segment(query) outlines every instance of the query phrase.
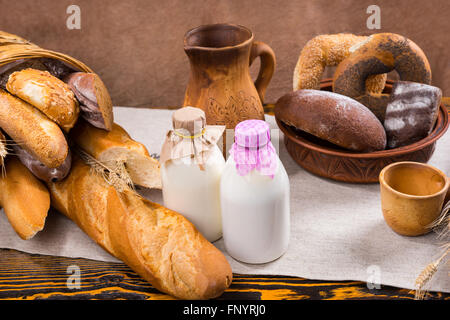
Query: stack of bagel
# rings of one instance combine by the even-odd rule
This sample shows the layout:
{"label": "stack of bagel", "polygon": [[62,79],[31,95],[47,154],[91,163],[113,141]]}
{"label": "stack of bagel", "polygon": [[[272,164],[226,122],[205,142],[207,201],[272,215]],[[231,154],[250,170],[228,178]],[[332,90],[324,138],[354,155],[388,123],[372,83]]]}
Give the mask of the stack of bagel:
{"label": "stack of bagel", "polygon": [[[392,33],[380,33],[369,36],[359,36],[345,33],[328,35],[320,35],[310,40],[302,49],[294,71],[293,82],[294,91],[283,96],[276,102],[275,115],[281,122],[331,143],[336,146],[355,152],[370,152],[406,146],[426,137],[432,130],[436,121],[442,93],[440,89],[431,85],[431,71],[429,63],[425,55],[418,45],[406,37]],[[331,92],[318,90],[326,67],[335,67],[332,83]],[[400,80],[394,83],[390,94],[385,91],[387,73],[395,70]]]}
{"label": "stack of bagel", "polygon": [[193,224],[181,215],[144,198],[134,189],[135,185],[151,188],[161,188],[160,170],[159,162],[150,156],[144,145],[133,140],[125,130],[114,122],[112,103],[107,90],[97,74],[76,71],[58,60],[46,58],[35,58],[19,61],[0,66],[0,164],[2,171],[0,178],[0,203],[12,227],[21,238],[27,240],[43,229],[48,211],[52,207],[72,220],[89,236],[112,255],[121,260],[159,290],[179,298],[190,299],[205,299],[217,297],[232,283],[232,273],[229,263],[221,252],[197,231]]}

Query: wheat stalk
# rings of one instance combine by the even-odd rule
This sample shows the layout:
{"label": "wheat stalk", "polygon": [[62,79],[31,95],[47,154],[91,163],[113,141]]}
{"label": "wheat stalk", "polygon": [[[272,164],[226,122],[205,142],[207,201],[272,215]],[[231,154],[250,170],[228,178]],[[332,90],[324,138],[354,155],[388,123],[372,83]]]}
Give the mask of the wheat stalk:
{"label": "wheat stalk", "polygon": [[[8,153],[6,146],[6,141],[1,139],[0,140],[0,163],[1,173],[1,177],[4,177],[6,173],[5,171],[4,160],[4,159]],[[1,136],[1,132],[0,134]]]}
{"label": "wheat stalk", "polygon": [[439,216],[433,223],[428,226],[438,233],[438,238],[442,239],[445,238],[449,235],[450,231],[450,201],[448,201],[443,208]]}
{"label": "wheat stalk", "polygon": [[120,192],[124,191],[126,189],[130,189],[135,190],[134,185],[128,172],[123,161],[112,161],[107,164],[99,161],[89,154],[83,150],[79,148],[75,148],[75,150],[83,161],[90,166],[92,172],[101,175],[104,180],[110,185]]}
{"label": "wheat stalk", "polygon": [[[426,291],[425,286],[432,278],[437,271],[442,261],[446,258],[449,253],[450,249],[450,243],[447,239],[447,241],[443,246],[443,254],[435,261],[426,266],[426,267],[420,274],[417,278],[415,284],[416,286],[415,299],[420,300],[424,298]],[[450,234],[450,200],[444,206],[439,216],[429,227],[434,229],[438,234],[439,239],[447,238]]]}
{"label": "wheat stalk", "polygon": [[425,287],[428,282],[429,284],[429,282],[437,271],[439,266],[444,259],[448,254],[450,250],[450,247],[447,243],[446,248],[446,249],[442,255],[435,261],[427,265],[426,267],[420,274],[417,278],[415,284],[416,288],[415,297],[416,300],[423,300],[426,293]]}

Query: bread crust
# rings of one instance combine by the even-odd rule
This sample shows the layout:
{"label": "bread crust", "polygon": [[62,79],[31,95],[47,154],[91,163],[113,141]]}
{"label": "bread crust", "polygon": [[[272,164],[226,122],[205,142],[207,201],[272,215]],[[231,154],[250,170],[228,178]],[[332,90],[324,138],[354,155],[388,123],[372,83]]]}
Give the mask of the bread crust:
{"label": "bread crust", "polygon": [[64,80],[70,87],[80,103],[81,115],[85,120],[95,127],[109,131],[112,130],[113,120],[113,108],[110,96],[104,84],[98,75],[93,73],[75,72],[64,78]]}
{"label": "bread crust", "polygon": [[381,33],[372,35],[365,41],[350,55],[338,65],[333,78],[333,91],[355,99],[366,106],[383,122],[389,97],[387,94],[371,93],[366,89],[365,81],[370,75],[385,73],[395,70],[399,73],[400,80],[405,81],[417,82],[427,84],[431,84],[431,69],[428,61],[425,55],[418,45],[412,41],[400,35],[391,33]]}
{"label": "bread crust", "polygon": [[32,238],[37,232],[43,229],[50,205],[50,196],[48,191],[44,185],[25,168],[16,157],[11,156],[6,160],[5,169],[6,174],[0,177],[0,206],[4,208],[5,213],[9,221],[13,228],[20,237],[25,240]]}
{"label": "bread crust", "polygon": [[9,77],[6,87],[9,92],[17,96],[35,107],[56,123],[67,132],[74,126],[78,118],[79,112],[79,106],[74,94],[67,84],[45,71],[28,68],[12,73]]}
{"label": "bread crust", "polygon": [[53,181],[59,181],[65,178],[68,174],[70,170],[71,166],[71,154],[70,149],[67,158],[62,165],[56,168],[49,168],[35,158],[24,149],[17,145],[12,145],[11,148],[13,150],[14,154],[27,169],[36,177],[41,180],[46,182]]}
{"label": "bread crust", "polygon": [[120,192],[106,183],[102,177],[92,173],[89,167],[75,155],[71,172],[64,181],[48,184],[53,206],[74,221],[93,239],[106,250],[124,262],[159,290],[178,298],[187,299],[207,299],[217,297],[230,285],[232,278],[231,268],[223,254],[202,236],[189,221],[179,214],[143,198],[131,190]]}
{"label": "bread crust", "polygon": [[160,165],[158,161],[150,156],[146,147],[142,144],[133,140],[127,132],[122,127],[114,122],[110,131],[106,131],[95,127],[84,121],[79,121],[70,134],[71,139],[82,149],[97,160],[108,166],[114,167],[116,163],[122,162],[125,166],[132,180],[135,184],[149,188],[161,188]]}
{"label": "bread crust", "polygon": [[353,151],[366,152],[381,150],[385,149],[386,145],[386,134],[383,126],[368,108],[353,99],[335,93],[324,91],[304,89],[287,94],[281,97],[277,102],[275,108],[275,114],[276,118],[288,125],[304,131],[315,136],[339,146]]}
{"label": "bread crust", "polygon": [[[347,33],[340,33],[338,34],[333,34],[319,35],[308,41],[302,50],[299,57],[294,71],[293,82],[293,87],[294,91],[300,89],[319,89],[321,79],[326,66],[336,66],[342,61],[350,55],[352,47],[369,38],[365,36],[359,36]],[[367,79],[367,90],[374,93],[381,93],[384,88],[387,75],[385,74],[372,76]]]}
{"label": "bread crust", "polygon": [[0,88],[0,126],[13,140],[37,159],[50,168],[56,168],[63,164],[66,159],[69,150],[67,142],[63,133],[56,123],[50,120],[42,113],[31,105],[20,99],[13,96]]}

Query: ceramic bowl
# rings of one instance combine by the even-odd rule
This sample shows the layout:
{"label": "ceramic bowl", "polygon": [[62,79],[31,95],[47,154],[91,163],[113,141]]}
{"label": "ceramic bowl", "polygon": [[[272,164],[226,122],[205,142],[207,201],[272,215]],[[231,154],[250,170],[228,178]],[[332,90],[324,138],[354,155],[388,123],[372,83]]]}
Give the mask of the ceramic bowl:
{"label": "ceramic bowl", "polygon": [[[377,183],[381,170],[388,165],[395,162],[406,161],[411,161],[425,163],[430,159],[435,149],[437,140],[442,137],[449,127],[448,113],[444,105],[440,104],[438,117],[434,128],[430,134],[425,138],[410,145],[398,148],[366,153],[357,153],[349,151],[317,138],[309,134],[286,125],[277,119],[277,125],[284,134],[284,142],[288,151],[291,156],[300,166],[314,174],[327,178],[339,181],[353,183]],[[320,90],[331,91],[332,79],[322,80]],[[391,92],[393,81],[387,81],[385,89],[386,94]]]}

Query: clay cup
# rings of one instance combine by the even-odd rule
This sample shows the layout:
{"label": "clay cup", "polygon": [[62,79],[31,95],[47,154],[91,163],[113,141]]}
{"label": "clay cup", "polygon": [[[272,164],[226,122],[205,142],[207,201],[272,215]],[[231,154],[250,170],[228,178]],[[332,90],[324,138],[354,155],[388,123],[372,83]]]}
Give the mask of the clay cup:
{"label": "clay cup", "polygon": [[431,230],[430,226],[440,215],[449,186],[449,179],[444,173],[430,165],[422,163],[405,161],[393,163],[385,167],[380,173],[379,178],[381,194],[381,205],[384,218],[389,227],[399,234],[407,236],[416,236],[426,234]]}

